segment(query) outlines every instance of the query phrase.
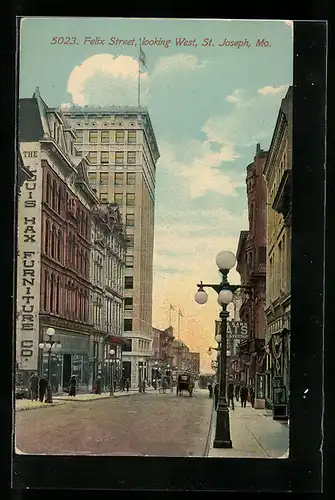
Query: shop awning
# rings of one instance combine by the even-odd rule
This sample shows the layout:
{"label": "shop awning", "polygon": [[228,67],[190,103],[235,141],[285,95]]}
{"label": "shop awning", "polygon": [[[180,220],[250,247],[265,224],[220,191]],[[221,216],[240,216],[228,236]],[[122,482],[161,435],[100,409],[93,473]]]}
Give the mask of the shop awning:
{"label": "shop awning", "polygon": [[107,335],[107,341],[111,344],[115,344],[124,345],[128,343],[128,340],[120,336]]}

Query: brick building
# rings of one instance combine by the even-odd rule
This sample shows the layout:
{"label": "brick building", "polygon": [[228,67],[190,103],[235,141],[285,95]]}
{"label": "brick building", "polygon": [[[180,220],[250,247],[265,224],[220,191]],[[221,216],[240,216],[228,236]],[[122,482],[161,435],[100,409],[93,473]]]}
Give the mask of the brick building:
{"label": "brick building", "polygon": [[266,274],[266,186],[263,174],[263,170],[267,156],[267,152],[263,151],[258,143],[254,160],[247,168],[247,188],[249,223],[249,231],[241,231],[237,252],[237,270],[241,276],[241,284],[251,286],[252,293],[242,292],[242,302],[239,313],[240,319],[248,325],[248,339],[239,343],[239,351],[242,358],[242,376],[247,384],[254,384],[255,373],[264,373],[265,357],[264,349],[266,325],[265,308]]}
{"label": "brick building", "polygon": [[[17,361],[19,370],[25,374],[26,382],[31,372],[47,373],[48,369],[48,354],[37,347],[45,339],[47,327],[53,327],[55,331],[54,339],[60,342],[61,348],[51,354],[51,379],[54,389],[67,388],[71,374],[76,375],[79,388],[88,389],[92,372],[95,330],[90,307],[90,296],[92,288],[90,276],[90,261],[92,242],[92,214],[99,208],[99,201],[89,185],[86,160],[76,153],[74,144],[75,134],[58,111],[47,107],[37,89],[32,98],[19,99],[19,141],[23,162],[33,175],[31,180],[24,182],[21,192],[18,211],[18,244],[17,303]],[[105,352],[103,348],[99,350],[99,361],[103,361]],[[107,334],[102,342],[108,342]]]}

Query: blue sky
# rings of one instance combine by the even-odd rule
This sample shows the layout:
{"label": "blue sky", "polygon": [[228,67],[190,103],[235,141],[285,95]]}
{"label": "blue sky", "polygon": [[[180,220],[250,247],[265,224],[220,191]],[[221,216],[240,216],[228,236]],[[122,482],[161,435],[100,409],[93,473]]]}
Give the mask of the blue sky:
{"label": "blue sky", "polygon": [[[214,258],[221,249],[236,251],[239,231],[247,228],[245,177],[246,167],[253,159],[258,141],[265,150],[269,146],[280,103],[293,79],[293,48],[291,23],[287,21],[244,21],[56,18],[27,18],[22,21],[20,60],[20,97],[30,97],[38,85],[42,96],[50,107],[70,103],[82,105],[137,105],[137,62],[140,40],[170,40],[169,46],[142,45],[147,63],[141,77],[141,104],[148,106],[161,154],[157,167],[156,199],[153,324],[160,329],[168,326],[168,307],[170,303],[183,311],[180,335],[194,350],[206,350],[213,341],[213,323],[218,311],[216,300],[211,295],[208,304],[200,307],[194,304],[195,285],[201,278],[205,281],[218,279]],[[108,45],[112,37],[127,40],[135,39],[136,45]],[[85,37],[105,39],[105,45],[84,44]],[[217,46],[225,41],[247,41],[248,46]],[[176,46],[176,38],[195,40],[192,46]],[[62,37],[72,43],[51,43],[54,37]],[[212,39],[212,46],[202,46],[205,38]],[[256,46],[258,40],[267,40],[268,46]],[[232,282],[238,280],[237,272],[231,271]],[[202,356],[203,369],[211,364]],[[173,316],[173,324],[176,329],[177,318]]]}

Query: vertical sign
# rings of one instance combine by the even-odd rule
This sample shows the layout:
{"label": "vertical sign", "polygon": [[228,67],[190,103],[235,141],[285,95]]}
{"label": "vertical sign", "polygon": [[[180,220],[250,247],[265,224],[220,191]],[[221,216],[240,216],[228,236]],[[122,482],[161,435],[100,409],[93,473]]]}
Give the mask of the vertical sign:
{"label": "vertical sign", "polygon": [[18,206],[17,287],[17,310],[16,347],[18,370],[37,370],[38,360],[39,326],[40,292],[41,241],[41,216],[42,194],[42,176],[40,146],[39,141],[30,143],[21,143],[20,148],[24,164],[29,169],[33,176],[31,180],[25,181],[21,189]]}

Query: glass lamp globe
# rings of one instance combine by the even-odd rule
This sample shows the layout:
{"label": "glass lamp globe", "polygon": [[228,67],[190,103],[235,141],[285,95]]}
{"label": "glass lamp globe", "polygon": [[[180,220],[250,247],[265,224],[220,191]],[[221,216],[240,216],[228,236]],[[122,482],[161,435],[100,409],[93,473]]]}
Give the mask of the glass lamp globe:
{"label": "glass lamp globe", "polygon": [[40,349],[44,349],[45,345],[45,344],[41,342],[40,344],[39,342],[39,347]]}
{"label": "glass lamp globe", "polygon": [[54,328],[50,327],[51,328],[48,328],[46,332],[48,336],[52,337],[55,333],[55,332]]}
{"label": "glass lamp globe", "polygon": [[216,259],[216,263],[219,269],[225,270],[229,270],[233,268],[235,266],[236,262],[236,258],[234,254],[232,252],[228,251],[222,251],[217,255]]}
{"label": "glass lamp globe", "polygon": [[226,305],[233,301],[233,293],[228,289],[224,289],[220,291],[218,297],[218,303],[221,305],[226,304]]}
{"label": "glass lamp globe", "polygon": [[227,350],[226,354],[229,358],[231,355],[231,351],[229,350]]}
{"label": "glass lamp globe", "polygon": [[197,291],[195,295],[195,300],[198,304],[202,305],[206,303],[208,299],[207,293],[202,289],[201,291],[201,289]]}
{"label": "glass lamp globe", "polygon": [[217,334],[215,337],[215,341],[219,344],[220,342],[221,344],[222,338],[221,334]]}
{"label": "glass lamp globe", "polygon": [[111,355],[114,355],[115,354],[115,350],[113,349],[111,349],[110,352]]}
{"label": "glass lamp globe", "polygon": [[51,342],[50,344],[49,342],[45,344],[46,349],[50,349],[52,347]]}
{"label": "glass lamp globe", "polygon": [[56,346],[59,350],[61,347],[62,347],[60,343],[57,343]]}

